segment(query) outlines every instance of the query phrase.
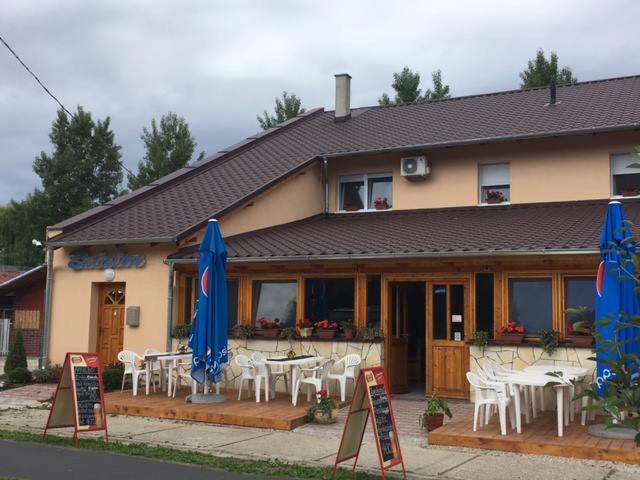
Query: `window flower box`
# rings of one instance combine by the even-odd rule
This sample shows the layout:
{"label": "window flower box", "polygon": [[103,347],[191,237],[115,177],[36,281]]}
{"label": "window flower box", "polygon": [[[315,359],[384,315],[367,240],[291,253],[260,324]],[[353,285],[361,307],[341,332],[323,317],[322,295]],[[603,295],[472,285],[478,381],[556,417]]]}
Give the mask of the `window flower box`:
{"label": "window flower box", "polygon": [[335,337],[339,326],[338,322],[330,322],[327,320],[324,320],[314,323],[314,328],[315,326],[317,336],[322,339],[331,339]]}
{"label": "window flower box", "polygon": [[523,332],[522,334],[516,333],[503,333],[501,339],[506,343],[520,344],[524,342],[525,335]]}
{"label": "window flower box", "polygon": [[374,206],[376,210],[386,210],[390,208],[389,204],[388,203],[388,199],[385,197],[377,197],[374,202]]}
{"label": "window flower box", "polygon": [[505,199],[503,194],[499,191],[488,191],[487,194],[487,200],[486,200],[488,204],[499,204],[505,202]]}
{"label": "window flower box", "polygon": [[523,343],[525,337],[526,331],[524,327],[520,325],[516,322],[509,322],[506,326],[502,327],[501,332],[501,337],[504,342],[513,343],[518,344]]}
{"label": "window flower box", "polygon": [[256,331],[257,334],[263,337],[268,338],[279,338],[281,330],[280,320],[277,318],[270,322],[267,318],[263,317],[258,320],[259,327]]}
{"label": "window flower box", "polygon": [[594,337],[591,335],[567,335],[567,339],[572,345],[580,347],[588,347],[593,345],[594,341]]}

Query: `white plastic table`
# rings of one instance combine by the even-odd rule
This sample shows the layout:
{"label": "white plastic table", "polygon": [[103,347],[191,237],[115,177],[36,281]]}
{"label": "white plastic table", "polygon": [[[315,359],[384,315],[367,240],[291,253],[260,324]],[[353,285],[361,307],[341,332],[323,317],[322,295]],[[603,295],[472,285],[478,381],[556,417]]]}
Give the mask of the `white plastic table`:
{"label": "white plastic table", "polygon": [[[565,392],[569,392],[571,385],[568,381],[576,378],[576,374],[563,374],[561,367],[551,366],[538,366],[530,371],[525,371],[508,375],[504,381],[512,386],[516,387],[515,403],[516,411],[516,428],[518,433],[521,433],[521,419],[520,414],[521,410],[519,393],[521,388],[534,387],[543,387],[550,382],[558,382],[562,380],[547,374],[549,372],[562,372],[563,380],[568,383],[561,383],[553,387],[556,392],[558,437],[562,437],[564,424],[568,419],[565,420],[564,410],[565,396]],[[528,410],[525,413],[527,422],[529,421]],[[544,367],[544,372],[539,369]]]}
{"label": "white plastic table", "polygon": [[[148,380],[150,378],[152,361],[171,362],[170,370],[175,367],[179,361],[188,359],[190,360],[192,356],[191,352],[186,353],[172,352],[161,352],[163,353],[148,354],[143,356]],[[160,368],[160,380],[161,388],[164,388],[165,382],[165,368]],[[171,372],[169,372],[168,379],[168,396],[171,396],[172,380]],[[146,383],[146,394],[149,395],[149,380]]]}
{"label": "white plastic table", "polygon": [[[293,402],[293,393],[298,376],[300,373],[299,369],[304,366],[312,365],[325,360],[323,356],[309,356],[311,357],[292,359],[283,359],[286,357],[276,358],[269,358],[264,362],[268,367],[271,365],[278,365],[289,366],[291,371],[291,384],[292,404]],[[275,394],[275,388],[273,390]]]}
{"label": "white plastic table", "polygon": [[[588,369],[581,367],[557,365],[532,365],[523,370],[528,373],[539,374],[545,375],[550,372],[558,372],[562,374],[563,378],[567,382],[571,380],[581,381],[588,373]],[[564,412],[565,416],[569,415],[572,422],[574,419],[574,409],[569,401],[570,408]],[[575,392],[575,388],[573,384],[569,386],[569,391],[570,399],[574,398]],[[532,393],[532,400],[533,414],[535,419],[536,413],[535,397]],[[541,399],[541,410],[544,410],[544,397],[542,394]],[[557,381],[560,380],[552,376],[551,375],[551,381]],[[565,417],[565,424],[567,421]]]}

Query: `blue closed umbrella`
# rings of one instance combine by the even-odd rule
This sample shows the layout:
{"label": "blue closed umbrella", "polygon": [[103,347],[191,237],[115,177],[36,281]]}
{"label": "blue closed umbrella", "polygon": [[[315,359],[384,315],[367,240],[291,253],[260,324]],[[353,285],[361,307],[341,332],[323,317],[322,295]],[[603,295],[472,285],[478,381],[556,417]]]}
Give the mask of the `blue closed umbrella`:
{"label": "blue closed umbrella", "polygon": [[601,361],[615,361],[617,356],[616,350],[610,348],[617,339],[622,354],[640,354],[640,345],[637,340],[640,329],[634,327],[618,329],[619,320],[628,321],[632,316],[640,314],[640,307],[636,290],[635,271],[633,260],[636,249],[631,229],[625,218],[621,203],[613,200],[609,204],[600,240],[601,261],[599,265],[596,286],[596,320],[607,319],[606,325],[596,322],[596,330],[598,334],[597,351],[597,381],[599,395],[605,392],[605,381],[611,378],[612,374],[608,365]]}
{"label": "blue closed umbrella", "polygon": [[208,223],[206,231],[199,248],[200,256],[198,264],[199,281],[198,305],[189,341],[189,345],[193,352],[191,377],[198,383],[204,383],[207,379],[217,384],[221,378],[228,360],[228,332],[226,271],[227,253],[217,220],[212,219]]}

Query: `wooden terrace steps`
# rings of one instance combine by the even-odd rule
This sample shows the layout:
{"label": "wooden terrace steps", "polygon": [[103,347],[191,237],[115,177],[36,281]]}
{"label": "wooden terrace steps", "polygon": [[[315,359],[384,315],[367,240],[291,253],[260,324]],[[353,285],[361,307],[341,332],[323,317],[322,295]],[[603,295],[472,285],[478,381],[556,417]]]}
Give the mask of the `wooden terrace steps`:
{"label": "wooden terrace steps", "polygon": [[530,424],[523,423],[522,434],[517,434],[514,430],[508,429],[508,435],[501,436],[497,414],[493,418],[489,425],[480,428],[473,433],[473,415],[466,415],[455,418],[444,426],[429,433],[429,444],[477,448],[522,453],[568,457],[584,459],[603,460],[636,464],[640,464],[640,448],[636,448],[633,440],[623,440],[600,438],[589,435],[587,426],[580,426],[579,416],[565,428],[564,437],[557,437],[556,411],[540,412],[538,419],[532,419]]}
{"label": "wooden terrace steps", "polygon": [[306,415],[309,405],[306,401],[306,394],[301,394],[298,399],[298,406],[292,406],[290,394],[277,393],[276,398],[266,403],[263,397],[260,403],[255,402],[255,398],[247,399],[245,393],[243,400],[237,401],[237,390],[224,393],[226,402],[214,404],[193,404],[185,402],[185,397],[190,393],[190,389],[185,388],[178,392],[175,398],[167,397],[166,392],[151,393],[148,397],[139,391],[138,396],[134,397],[131,391],[119,392],[110,392],[105,395],[106,412],[112,414],[139,416],[180,420],[185,420],[209,423],[284,430],[292,430],[306,423]]}

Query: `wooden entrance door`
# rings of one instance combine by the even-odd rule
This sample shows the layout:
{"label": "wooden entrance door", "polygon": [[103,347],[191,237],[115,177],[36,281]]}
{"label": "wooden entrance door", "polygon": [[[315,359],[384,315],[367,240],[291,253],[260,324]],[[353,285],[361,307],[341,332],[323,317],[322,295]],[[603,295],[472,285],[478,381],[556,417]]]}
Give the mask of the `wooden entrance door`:
{"label": "wooden entrance door", "polygon": [[466,373],[469,368],[469,351],[464,338],[470,336],[472,327],[470,323],[468,292],[468,283],[463,281],[447,282],[433,281],[428,284],[429,295],[428,308],[428,330],[430,354],[428,358],[428,390],[431,395],[435,391],[441,397],[465,399],[469,397],[469,390],[466,379]]}
{"label": "wooden entrance door", "polygon": [[391,393],[405,393],[409,390],[408,371],[407,367],[408,355],[408,298],[401,282],[394,282],[390,284],[389,320],[390,318],[388,347],[389,353],[389,370],[388,380]]}
{"label": "wooden entrance door", "polygon": [[100,287],[100,303],[98,325],[98,340],[97,349],[103,363],[112,363],[117,361],[117,355],[123,348],[124,323],[125,313],[125,288],[124,284],[106,284]]}

